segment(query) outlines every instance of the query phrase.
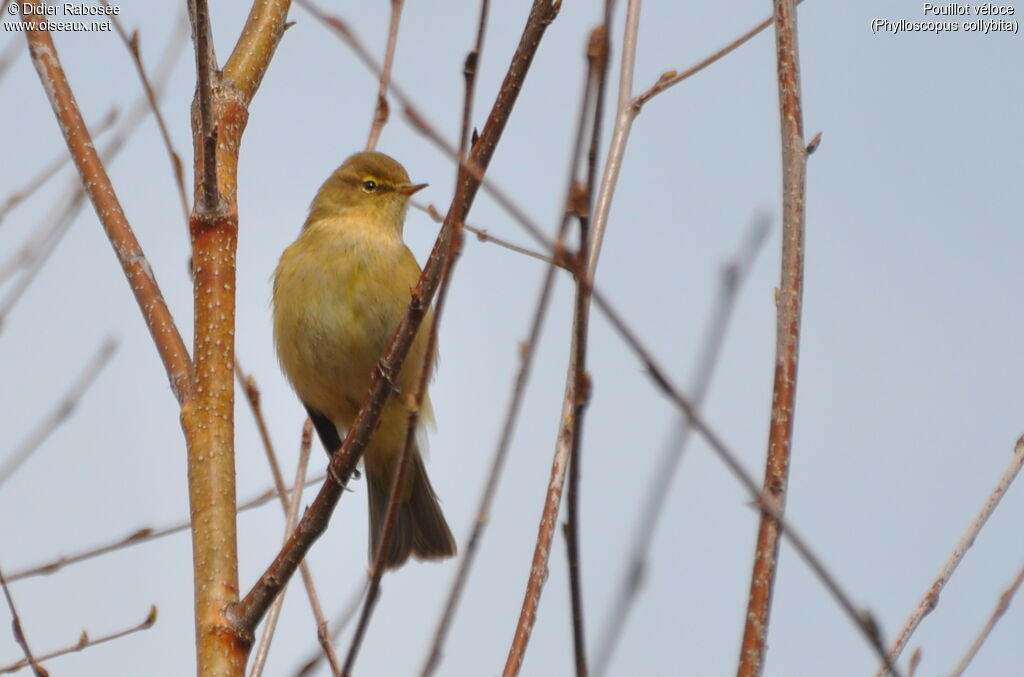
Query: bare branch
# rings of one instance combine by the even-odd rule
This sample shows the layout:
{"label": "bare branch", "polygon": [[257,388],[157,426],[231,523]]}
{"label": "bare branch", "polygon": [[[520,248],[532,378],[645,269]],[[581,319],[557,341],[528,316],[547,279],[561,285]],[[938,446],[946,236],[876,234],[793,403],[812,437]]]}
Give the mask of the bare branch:
{"label": "bare branch", "polygon": [[[190,210],[184,178],[183,166],[180,156],[174,149],[166,123],[160,109],[156,92],[146,72],[139,47],[139,36],[137,31],[129,37],[120,21],[116,15],[109,15],[115,28],[131,55],[144,89],[145,95],[158,126],[164,145],[170,159],[185,223],[188,223]],[[109,0],[102,0],[104,5],[110,5]],[[180,25],[184,26],[184,21],[180,21]]]}
{"label": "bare branch", "polygon": [[[80,177],[76,177],[63,199],[57,200],[53,209],[19,251],[0,264],[0,281],[4,281],[20,268],[27,268],[25,279],[19,280],[18,287],[25,288],[56,246],[80,209],[85,196]],[[150,110],[144,96],[138,98],[121,118],[116,130],[111,136],[100,155],[104,164],[109,164],[124,147],[128,139]],[[171,73],[182,51],[185,35],[183,23],[179,23],[177,29],[171,33],[163,51],[153,78],[154,88],[158,99],[162,96]],[[23,289],[11,290],[0,307],[0,323]]]}
{"label": "bare branch", "polygon": [[[303,427],[299,458],[291,496],[287,506],[286,513],[285,541],[294,529],[298,519],[298,514],[302,492],[301,489],[305,479],[310,454],[312,434],[312,423],[308,418]],[[286,590],[282,590],[272,606],[265,624],[262,637],[255,655],[249,677],[261,677],[277,623],[284,600]]]}
{"label": "bare branch", "polygon": [[404,0],[391,0],[391,15],[383,68],[381,74],[374,115],[366,146],[367,151],[375,150],[382,130],[389,118],[389,107],[387,101],[387,93],[391,74],[398,31]]}
{"label": "bare branch", "polygon": [[[973,546],[979,533],[1024,465],[1024,435],[1016,443],[1013,456],[1002,476],[971,524],[960,539],[946,563],[902,628],[893,646],[889,649],[888,659],[892,664],[896,662],[923,618],[934,610],[938,604],[940,594],[953,575],[969,549]],[[876,677],[885,677],[887,667],[883,666],[876,672]]]}
{"label": "bare branch", "polygon": [[[794,423],[804,266],[805,194],[807,150],[804,140],[797,42],[796,0],[774,0],[777,70],[782,143],[783,198],[782,267],[780,286],[776,294],[777,324],[775,367],[766,467],[763,484],[764,492],[772,496],[779,514],[784,513]],[[760,523],[737,673],[738,677],[757,677],[762,674],[767,645],[769,618],[777,566],[781,531],[775,517],[762,513]]]}
{"label": "bare branch", "polygon": [[[759,24],[742,35],[731,43],[694,65],[681,72],[669,71],[663,74],[658,81],[634,100],[634,106],[638,111],[651,99],[665,90],[677,84],[708,67],[747,42],[769,26],[774,22],[774,16],[766,19]],[[804,0],[796,0],[796,4],[800,4]]]}
{"label": "bare branch", "polygon": [[997,605],[991,616],[963,658],[951,674],[951,677],[961,677],[998,622],[1005,613],[1024,580],[1024,568],[1022,568],[1009,588],[1003,592]]}
{"label": "bare branch", "polygon": [[270,61],[285,31],[289,25],[285,20],[291,5],[291,0],[254,0],[241,35],[223,70],[223,77],[233,83],[237,92],[242,98],[243,105],[247,106],[254,96],[269,66]]}
{"label": "bare branch", "polygon": [[[509,250],[550,264],[553,263],[557,266],[567,270],[571,269],[564,262],[556,261],[549,256],[528,248],[517,245],[502,238],[493,235],[487,230],[464,223],[460,227],[473,233],[479,241],[492,243]],[[429,215],[431,219],[438,223],[442,223],[444,218],[437,210],[433,204],[423,205],[412,199],[411,205]]]}
{"label": "bare branch", "polygon": [[[25,32],[33,61],[87,192],[113,246],[153,337],[170,380],[173,392],[179,403],[192,400],[191,360],[142,250],[126,218],[101,161],[95,149],[63,70],[49,32],[33,28],[44,24],[25,24],[33,29]],[[36,0],[31,3],[38,10],[42,3]]]}
{"label": "bare branch", "polygon": [[[75,644],[69,646],[38,657],[37,662],[43,662],[61,656],[81,651],[85,649],[115,640],[137,632],[149,629],[154,625],[157,619],[157,607],[152,605],[145,619],[132,627],[95,638],[90,637],[84,630]],[[28,666],[28,659],[9,665],[0,667],[0,674],[14,672]]]}
{"label": "bare branch", "polygon": [[9,590],[6,579],[0,570],[0,587],[2,587],[3,593],[12,618],[11,622],[13,635],[16,642],[22,650],[25,656],[24,663],[31,666],[36,677],[48,677],[48,672],[40,666],[34,657],[23,629],[20,618]]}
{"label": "bare branch", "polygon": [[[14,582],[24,578],[53,573],[67,566],[75,564],[128,547],[158,539],[187,530],[190,525],[190,520],[184,520],[170,526],[158,528],[144,527],[137,530],[128,536],[75,554],[62,556],[48,562],[18,570],[7,576],[7,582]],[[240,513],[251,510],[273,500],[279,496],[278,492],[271,487],[239,505],[236,512]],[[304,489],[322,483],[326,476],[321,475],[305,482]]]}
{"label": "bare branch", "polygon": [[[260,404],[260,393],[254,378],[246,375],[236,359],[235,364],[236,377],[245,393],[261,439],[282,508],[287,516],[290,504],[281,469],[274,449]],[[318,628],[325,626],[326,622],[312,574],[307,562],[303,561],[300,565],[300,571],[314,617]],[[340,671],[337,657],[330,642],[321,642],[322,649],[332,668],[333,675]],[[300,450],[300,460],[311,444],[312,423],[308,418],[303,426],[303,435]],[[286,536],[292,532],[288,531]]]}

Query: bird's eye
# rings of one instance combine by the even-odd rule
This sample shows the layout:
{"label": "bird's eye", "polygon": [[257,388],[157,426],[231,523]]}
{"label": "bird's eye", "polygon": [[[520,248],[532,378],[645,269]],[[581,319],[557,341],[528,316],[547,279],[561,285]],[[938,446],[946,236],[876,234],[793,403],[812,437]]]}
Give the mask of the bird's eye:
{"label": "bird's eye", "polygon": [[377,191],[378,185],[374,180],[368,179],[363,181],[362,186],[364,192],[371,193]]}

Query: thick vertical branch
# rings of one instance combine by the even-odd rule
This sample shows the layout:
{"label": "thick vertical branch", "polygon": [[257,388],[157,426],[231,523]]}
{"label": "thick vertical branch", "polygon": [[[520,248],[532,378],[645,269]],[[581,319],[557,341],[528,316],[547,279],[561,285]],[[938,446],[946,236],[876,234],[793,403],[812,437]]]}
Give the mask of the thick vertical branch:
{"label": "thick vertical branch", "polygon": [[777,293],[777,346],[766,470],[763,485],[765,494],[774,499],[779,515],[761,514],[746,620],[737,675],[741,677],[754,677],[761,674],[763,669],[770,608],[782,533],[777,518],[782,515],[785,505],[794,417],[803,275],[806,152],[803,131],[797,45],[796,4],[795,0],[774,0],[774,10],[778,82],[782,143],[783,193],[783,238],[781,283]]}
{"label": "thick vertical branch", "polygon": [[237,189],[238,154],[248,117],[247,109],[283,31],[289,1],[258,0],[254,2],[243,33],[222,74],[217,68],[206,0],[190,0],[189,7],[196,51],[197,85],[192,112],[195,187],[190,227],[194,289],[195,359],[195,402],[191,414],[188,466],[192,530],[198,666],[199,675],[241,676],[253,640],[251,633],[238,633],[225,616],[226,609],[237,601],[238,577],[234,463],[234,387],[233,383],[236,263],[238,228]]}

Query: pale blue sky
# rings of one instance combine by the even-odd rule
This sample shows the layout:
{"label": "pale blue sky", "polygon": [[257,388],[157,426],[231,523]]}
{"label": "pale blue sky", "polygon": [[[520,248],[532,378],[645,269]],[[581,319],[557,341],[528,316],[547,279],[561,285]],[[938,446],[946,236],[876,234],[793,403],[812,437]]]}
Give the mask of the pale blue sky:
{"label": "pale blue sky", "polygon": [[[1024,427],[1020,405],[1024,231],[1021,213],[1024,42],[1013,34],[871,34],[873,18],[922,20],[920,2],[809,2],[798,13],[806,137],[825,134],[808,167],[806,284],[789,515],[858,603],[873,610],[888,638],[900,627],[1001,474]],[[596,279],[679,382],[687,384],[722,265],[759,211],[777,223],[742,293],[706,408],[709,420],[757,476],[762,475],[774,357],[774,289],[779,273],[780,172],[773,36],[768,30],[709,69],[653,100],[636,119]],[[26,436],[111,331],[123,339],[119,353],[71,417],[0,491],[0,563],[6,572],[187,515],[184,443],[163,368],[92,209],[87,206],[0,331],[0,460]],[[297,234],[315,190],[336,165],[365,143],[377,84],[344,45],[298,7],[253,105],[239,167],[238,359],[258,380],[273,439],[290,478],[304,412],[277,367],[271,341],[268,280],[278,257]],[[749,499],[704,445],[696,440],[681,467],[652,555],[649,579],[611,668],[613,675],[730,675],[735,669],[756,527]],[[439,427],[431,440],[430,473],[458,540],[464,543],[494,447],[543,270],[542,264],[470,238],[457,268],[441,333],[441,364],[432,389]],[[190,541],[182,534],[12,585],[26,633],[38,653],[130,625],[155,602],[161,617],[152,630],[52,662],[52,674],[181,675],[193,672]],[[440,675],[488,675],[500,672],[518,615],[552,455],[569,339],[571,284],[561,279],[488,531],[448,645]],[[594,390],[586,421],[582,497],[582,554],[588,638],[593,649],[624,561],[635,513],[675,413],[601,315],[595,312],[590,356]],[[489,173],[550,231],[557,223],[583,68],[582,49],[603,3],[567,2],[548,31]],[[1024,491],[1014,486],[911,644],[924,648],[920,675],[948,675],[1024,562],[1019,523]],[[872,675],[876,660],[795,552],[783,546],[765,675]],[[149,119],[109,169],[116,189],[189,345],[192,319],[186,238],[166,154]],[[476,30],[476,2],[406,2],[394,76],[447,137],[458,130],[464,57]],[[456,566],[414,563],[388,578],[356,674],[406,675],[418,670]],[[635,89],[704,58],[767,16],[770,2],[644,4]],[[0,81],[1,200],[65,147],[29,59],[23,53]],[[87,121],[134,100],[141,88],[124,48],[113,33],[56,35],[57,47]],[[333,615],[365,574],[365,516],[363,485],[355,482],[310,558],[326,609]],[[570,674],[572,654],[564,546],[558,537],[523,675]],[[445,209],[455,174],[450,162],[404,122],[397,105],[378,148],[402,160],[414,180],[431,183],[420,197]],[[480,73],[475,123],[482,126],[526,15],[525,3],[494,3]],[[266,674],[288,675],[315,644],[305,593],[291,588]],[[284,519],[272,503],[239,519],[243,587],[248,587],[278,547]],[[190,167],[189,113],[195,70],[189,46],[178,63],[162,105],[177,149]],[[968,674],[1001,676],[1020,666],[1020,602],[1004,618]],[[67,171],[0,223],[0,260],[15,251],[63,192]],[[153,68],[181,3],[122,4],[126,26],[140,29],[145,63]],[[246,404],[238,401],[237,436],[240,499],[265,489],[270,478]],[[332,3],[377,55],[383,52],[389,3]],[[244,20],[245,2],[213,7],[218,58],[225,60]],[[518,242],[530,242],[508,216],[481,195],[469,221]],[[406,223],[407,241],[422,262],[437,232],[431,220],[414,210]],[[0,634],[0,665],[21,657],[7,632]],[[612,35],[618,53],[625,5],[620,2]],[[23,37],[4,30],[0,48]]]}

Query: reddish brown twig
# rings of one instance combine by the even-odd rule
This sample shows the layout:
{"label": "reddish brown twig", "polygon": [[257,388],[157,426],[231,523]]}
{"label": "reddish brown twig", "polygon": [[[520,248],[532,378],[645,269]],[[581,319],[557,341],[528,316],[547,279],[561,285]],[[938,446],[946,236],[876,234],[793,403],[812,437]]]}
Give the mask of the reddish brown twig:
{"label": "reddish brown twig", "polygon": [[573,379],[574,414],[569,469],[565,532],[569,573],[574,652],[577,677],[585,677],[589,673],[585,639],[581,562],[579,547],[580,522],[578,506],[582,444],[583,418],[590,394],[590,378],[586,370],[586,349],[593,279],[591,275],[582,271],[590,270],[590,222],[595,184],[597,175],[599,147],[602,131],[610,48],[609,33],[611,29],[612,1],[606,0],[602,24],[591,32],[587,53],[588,79],[595,82],[596,93],[594,99],[584,192],[579,196],[574,183],[570,185],[570,207],[576,212],[580,228],[580,249],[579,264],[581,271],[577,272],[574,317],[577,335],[574,339],[577,349]]}
{"label": "reddish brown twig", "polygon": [[389,117],[389,107],[387,101],[387,93],[390,80],[399,26],[404,0],[391,0],[391,13],[383,66],[379,81],[379,85],[373,119],[366,146],[367,151],[375,150],[382,130]]}
{"label": "reddish brown twig", "polygon": [[[37,657],[36,662],[43,662],[61,656],[81,651],[87,648],[103,644],[152,627],[155,623],[157,618],[157,610],[156,606],[151,606],[149,612],[143,621],[129,628],[95,638],[91,637],[83,630],[77,642],[69,646]],[[4,674],[17,671],[29,665],[28,659],[24,659],[15,663],[0,667],[0,674]]]}
{"label": "reddish brown twig", "polygon": [[[600,135],[608,51],[610,8],[606,3],[605,23],[592,32],[588,47],[588,85],[594,89],[594,108],[585,184],[579,185],[572,174],[567,196],[567,213],[577,213],[581,226],[581,243],[575,270],[576,286],[570,356],[560,418],[560,427],[522,608],[503,673],[507,677],[512,677],[520,671],[535,620],[544,583],[547,578],[550,550],[568,467],[572,464],[578,469],[583,411],[589,399],[589,376],[586,372],[586,352],[593,281],[608,214],[597,211],[591,224],[593,193],[596,176],[597,146]],[[575,663],[578,676],[587,672],[584,640],[579,558],[576,537],[578,526],[574,503],[569,512],[568,541]],[[620,77],[619,115],[631,99],[632,76],[639,17],[639,2],[631,0],[627,9]],[[556,256],[562,245],[556,241]],[[610,154],[609,163],[619,161]],[[587,115],[584,104],[581,120]]]}
{"label": "reddish brown twig", "polygon": [[38,425],[30,436],[0,466],[0,486],[4,483],[29,457],[55,429],[71,415],[80,399],[115,352],[119,341],[113,337],[108,337],[58,404],[44,420]]}
{"label": "reddish brown twig", "polygon": [[[291,576],[304,555],[325,529],[335,506],[374,428],[391,389],[387,375],[399,373],[413,340],[439,284],[450,240],[458,225],[464,221],[480,186],[480,180],[473,174],[458,184],[443,226],[417,285],[412,291],[409,307],[374,375],[364,403],[341,448],[333,454],[329,468],[329,478],[304,516],[292,537],[249,593],[232,608],[230,620],[239,633],[250,632],[264,615],[270,602]],[[486,170],[520,91],[534,54],[545,31],[555,14],[555,4],[549,0],[535,0],[520,41],[489,117],[466,163],[482,172]],[[323,19],[340,31],[346,31],[343,25],[329,17]]]}
{"label": "reddish brown twig", "polygon": [[[235,368],[236,377],[245,394],[255,421],[271,471],[277,495],[287,517],[291,499],[288,495],[276,453],[274,449],[260,404],[260,392],[253,377],[246,374],[236,359]],[[326,626],[326,621],[312,574],[307,562],[303,561],[300,566],[300,572],[314,618],[318,626],[318,636],[323,636],[319,628]],[[329,641],[321,641],[321,647],[331,666],[333,675],[340,671],[337,657]],[[300,447],[301,460],[311,444],[312,423],[308,418],[303,426],[303,435]]]}
{"label": "reddish brown twig", "polygon": [[[346,677],[350,674],[377,601],[386,557],[397,518],[402,493],[401,488],[413,456],[421,403],[435,365],[438,331],[451,281],[451,271],[463,248],[462,222],[455,222],[455,229],[448,241],[448,247],[441,273],[434,316],[415,390],[409,396],[409,411],[403,448],[393,475],[381,536],[374,556],[371,574],[362,611],[341,674]],[[483,0],[475,47],[466,60],[464,71],[466,84],[464,93],[460,159],[466,156],[469,139],[468,131],[475,87],[475,64],[481,50],[487,15],[487,0]],[[390,65],[386,59],[381,78],[382,98],[390,73]],[[461,169],[457,176],[457,184],[462,183],[463,173]],[[394,30],[398,30],[396,20],[393,15]],[[392,11],[400,11],[400,2],[398,8]]]}
{"label": "reddish brown twig", "polygon": [[[174,149],[166,123],[160,109],[156,92],[146,72],[139,47],[139,35],[137,31],[129,36],[116,15],[109,15],[116,30],[131,55],[144,89],[145,95],[158,126],[160,134],[171,163],[180,204],[185,222],[188,222],[190,210],[185,185],[183,166],[180,156]],[[110,5],[109,0],[102,0],[104,5]]]}
{"label": "reddish brown twig", "polygon": [[[776,51],[782,142],[783,196],[783,242],[781,283],[776,295],[777,315],[777,342],[766,468],[763,485],[765,493],[772,496],[780,514],[784,512],[794,420],[803,276],[805,208],[806,147],[804,143],[796,27],[796,4],[794,0],[774,0]],[[760,523],[737,674],[741,677],[755,677],[762,674],[781,532],[775,517],[762,513]]]}

